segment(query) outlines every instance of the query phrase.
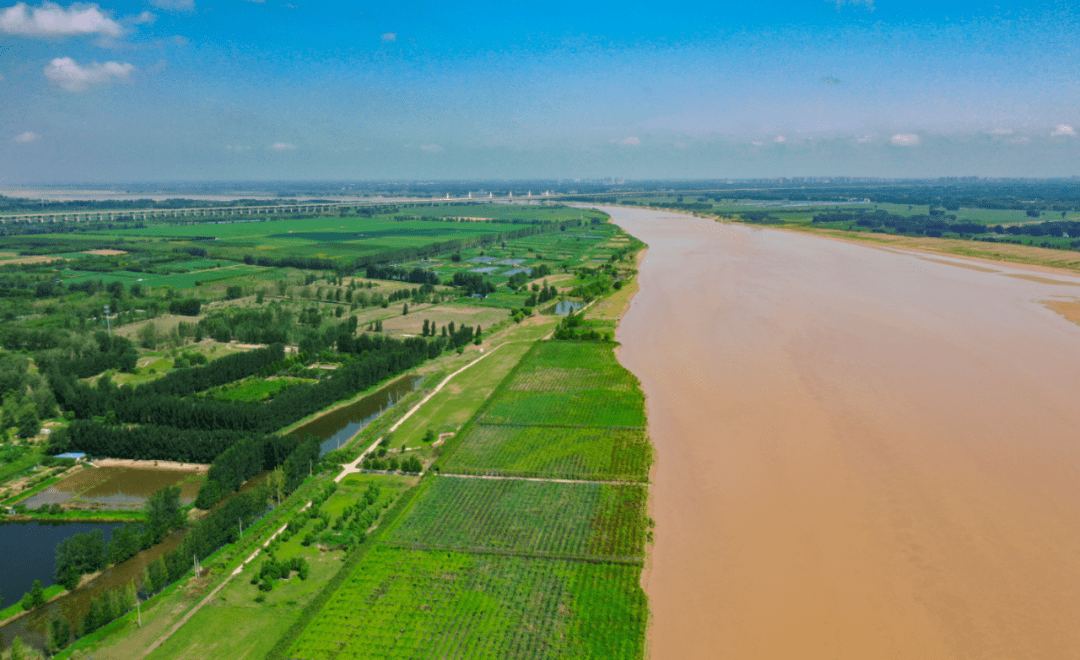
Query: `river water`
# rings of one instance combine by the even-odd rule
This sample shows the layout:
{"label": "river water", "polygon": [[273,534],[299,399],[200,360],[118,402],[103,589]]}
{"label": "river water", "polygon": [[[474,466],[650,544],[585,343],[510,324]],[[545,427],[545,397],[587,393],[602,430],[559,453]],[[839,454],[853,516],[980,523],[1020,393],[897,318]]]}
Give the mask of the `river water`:
{"label": "river water", "polygon": [[650,434],[659,454],[651,493],[657,539],[643,580],[653,613],[649,644],[654,658],[1002,658],[1077,658],[1080,645],[1080,328],[1045,308],[1040,300],[1080,297],[1080,278],[884,249],[787,232],[733,225],[667,213],[608,207],[615,222],[650,246],[640,269],[640,288],[618,330],[621,362],[641,379],[648,401]]}

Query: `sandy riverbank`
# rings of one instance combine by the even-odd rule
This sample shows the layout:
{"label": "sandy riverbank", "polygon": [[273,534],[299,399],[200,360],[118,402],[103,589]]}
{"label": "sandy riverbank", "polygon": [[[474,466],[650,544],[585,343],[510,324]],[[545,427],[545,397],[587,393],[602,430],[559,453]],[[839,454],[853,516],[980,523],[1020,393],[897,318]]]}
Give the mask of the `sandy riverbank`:
{"label": "sandy riverbank", "polygon": [[653,614],[650,644],[653,658],[1067,658],[1080,646],[1080,565],[1080,494],[1079,407],[1074,401],[1080,379],[1080,328],[1040,304],[1068,287],[941,263],[913,255],[799,234],[724,224],[667,213],[611,208],[614,221],[650,246],[639,275],[640,288],[619,328],[620,360],[640,378],[648,398],[650,433],[659,455],[652,492],[656,537],[646,586]]}

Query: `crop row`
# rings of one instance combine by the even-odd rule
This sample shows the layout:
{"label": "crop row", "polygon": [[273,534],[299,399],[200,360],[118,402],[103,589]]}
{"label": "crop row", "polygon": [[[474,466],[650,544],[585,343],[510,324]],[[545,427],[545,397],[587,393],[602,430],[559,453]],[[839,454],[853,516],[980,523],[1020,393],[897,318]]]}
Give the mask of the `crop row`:
{"label": "crop row", "polygon": [[642,656],[647,618],[646,599],[638,584],[638,566],[487,556],[381,548],[368,555],[289,651],[290,657],[312,660],[359,658],[625,658]]}
{"label": "crop row", "polygon": [[[644,487],[580,483],[530,482],[516,480],[487,480],[444,477],[437,480],[388,539],[389,543],[464,550],[502,550],[518,552],[555,553],[562,555],[639,556],[643,553],[643,537],[639,532],[643,519]],[[626,501],[638,502],[640,506],[625,506]]]}
{"label": "crop row", "polygon": [[515,375],[508,389],[531,391],[562,391],[566,392],[601,389],[612,391],[635,391],[639,388],[636,378],[618,363],[610,346],[591,342],[556,341],[543,343],[528,358]]}
{"label": "crop row", "polygon": [[504,391],[490,406],[480,421],[484,423],[505,423],[535,425],[552,424],[563,425],[643,427],[645,423],[643,395],[638,391],[631,392],[598,389],[576,392],[548,392]]}
{"label": "crop row", "polygon": [[538,426],[518,426],[477,424],[473,426],[442,469],[448,473],[605,480],[646,481],[654,454],[644,431],[627,429],[609,429],[600,427],[578,428],[557,428]]}

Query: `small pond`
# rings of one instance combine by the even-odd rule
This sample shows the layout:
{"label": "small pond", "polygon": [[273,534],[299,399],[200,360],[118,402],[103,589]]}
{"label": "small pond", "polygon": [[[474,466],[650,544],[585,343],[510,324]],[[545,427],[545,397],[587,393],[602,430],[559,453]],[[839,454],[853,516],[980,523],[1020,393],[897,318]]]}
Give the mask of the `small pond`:
{"label": "small pond", "polygon": [[573,311],[577,310],[584,306],[584,303],[577,301],[571,301],[565,300],[557,303],[555,307],[555,314],[564,316],[568,315]]}
{"label": "small pond", "polygon": [[112,510],[140,509],[152,493],[165,486],[180,485],[182,505],[193,502],[204,479],[202,474],[184,470],[174,470],[137,467],[99,467],[87,466],[53,485],[20,502],[31,509],[54,504]]}

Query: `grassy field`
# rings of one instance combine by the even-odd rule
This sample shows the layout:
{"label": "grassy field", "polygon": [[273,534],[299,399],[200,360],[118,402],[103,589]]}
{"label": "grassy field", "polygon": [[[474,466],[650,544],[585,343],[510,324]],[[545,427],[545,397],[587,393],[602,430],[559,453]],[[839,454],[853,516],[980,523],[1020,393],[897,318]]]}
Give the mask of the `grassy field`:
{"label": "grassy field", "polygon": [[384,330],[388,332],[415,335],[420,336],[425,321],[433,323],[440,329],[452,322],[458,327],[465,325],[473,327],[479,325],[484,330],[507,318],[507,313],[501,310],[455,303],[439,305],[412,311],[407,315],[401,315],[401,305],[395,306],[396,314],[384,322]]}
{"label": "grassy field", "polygon": [[252,402],[264,400],[271,398],[282,390],[294,385],[315,382],[308,379],[284,377],[269,379],[265,379],[258,377],[252,377],[207,391],[206,395],[220,400],[240,402]]}

